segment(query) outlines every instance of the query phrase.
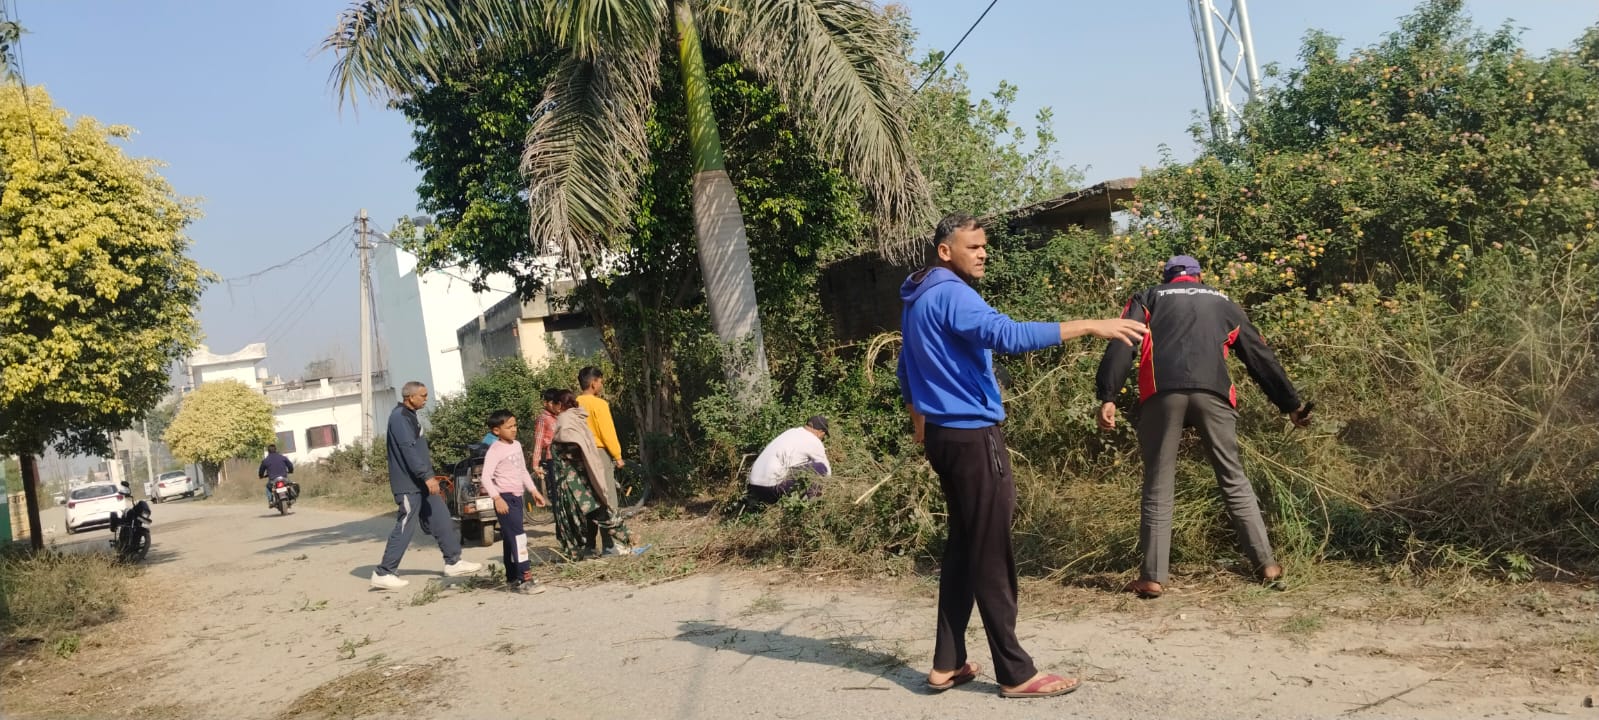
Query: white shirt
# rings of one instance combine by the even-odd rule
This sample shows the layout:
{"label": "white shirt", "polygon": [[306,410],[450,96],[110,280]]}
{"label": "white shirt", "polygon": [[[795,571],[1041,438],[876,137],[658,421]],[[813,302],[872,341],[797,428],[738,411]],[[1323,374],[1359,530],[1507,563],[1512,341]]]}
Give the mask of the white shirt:
{"label": "white shirt", "polygon": [[814,463],[822,464],[818,474],[827,475],[830,467],[823,442],[813,432],[803,427],[796,427],[783,432],[768,444],[753,463],[749,479],[749,485],[764,487],[774,487],[784,480],[793,468]]}

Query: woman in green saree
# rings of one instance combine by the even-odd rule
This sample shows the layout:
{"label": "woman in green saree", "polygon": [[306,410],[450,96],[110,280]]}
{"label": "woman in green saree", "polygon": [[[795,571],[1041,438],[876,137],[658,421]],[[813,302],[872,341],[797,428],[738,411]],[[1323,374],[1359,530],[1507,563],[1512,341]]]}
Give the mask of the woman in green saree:
{"label": "woman in green saree", "polygon": [[589,428],[587,412],[576,403],[575,393],[563,389],[556,400],[561,409],[556,421],[556,429],[551,447],[554,473],[552,491],[561,498],[555,505],[556,535],[563,552],[572,558],[581,559],[594,556],[598,547],[605,556],[637,554],[647,548],[633,548],[631,533],[618,515],[618,490],[614,481],[608,481],[602,465],[610,459],[599,451]]}

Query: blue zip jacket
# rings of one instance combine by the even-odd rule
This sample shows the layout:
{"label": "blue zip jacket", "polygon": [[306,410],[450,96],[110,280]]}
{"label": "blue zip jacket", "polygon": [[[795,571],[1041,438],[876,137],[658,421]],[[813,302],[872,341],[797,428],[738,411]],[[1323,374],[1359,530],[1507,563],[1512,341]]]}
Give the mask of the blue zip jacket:
{"label": "blue zip jacket", "polygon": [[903,398],[925,416],[927,422],[943,427],[969,429],[986,427],[1004,421],[1005,414],[993,369],[992,351],[1013,355],[1060,344],[1060,331],[1058,323],[1017,322],[990,307],[975,290],[947,268],[937,267],[911,274],[901,287],[903,344],[897,374]]}
{"label": "blue zip jacket", "polygon": [[386,446],[391,489],[394,494],[415,493],[426,493],[426,481],[434,475],[433,463],[416,413],[401,403],[397,403],[390,415],[387,427]]}

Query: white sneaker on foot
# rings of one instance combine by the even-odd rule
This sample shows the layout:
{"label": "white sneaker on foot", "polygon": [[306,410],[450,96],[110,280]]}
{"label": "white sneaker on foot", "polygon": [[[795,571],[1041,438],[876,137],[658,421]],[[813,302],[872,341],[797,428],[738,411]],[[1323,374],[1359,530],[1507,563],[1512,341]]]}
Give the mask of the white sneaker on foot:
{"label": "white sneaker on foot", "polygon": [[375,571],[371,577],[371,583],[372,587],[385,590],[397,590],[408,585],[408,581],[393,575],[388,575],[380,574]]}
{"label": "white sneaker on foot", "polygon": [[457,562],[445,565],[444,572],[445,577],[454,577],[470,575],[481,570],[482,564],[462,560],[458,560]]}

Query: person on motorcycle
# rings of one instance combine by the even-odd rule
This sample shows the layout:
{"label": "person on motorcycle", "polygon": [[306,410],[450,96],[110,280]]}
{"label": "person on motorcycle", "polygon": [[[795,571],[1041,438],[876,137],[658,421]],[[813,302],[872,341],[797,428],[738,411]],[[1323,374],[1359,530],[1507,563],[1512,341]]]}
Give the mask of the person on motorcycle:
{"label": "person on motorcycle", "polygon": [[292,462],[285,456],[279,453],[275,444],[270,444],[267,449],[267,454],[259,466],[258,477],[266,480],[265,489],[269,507],[274,505],[273,485],[276,480],[285,479],[294,471]]}

